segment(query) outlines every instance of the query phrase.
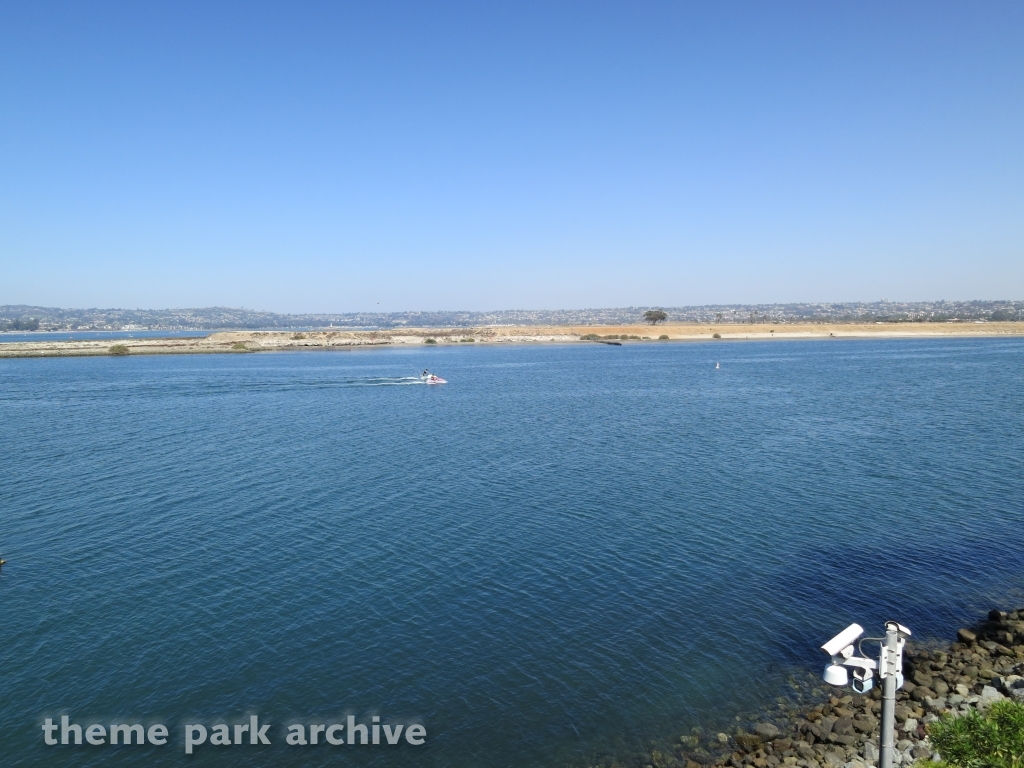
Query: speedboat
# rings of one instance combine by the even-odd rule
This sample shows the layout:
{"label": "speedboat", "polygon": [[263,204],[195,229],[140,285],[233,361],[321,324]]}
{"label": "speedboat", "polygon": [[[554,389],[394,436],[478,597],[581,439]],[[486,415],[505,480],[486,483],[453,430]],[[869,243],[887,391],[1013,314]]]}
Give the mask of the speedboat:
{"label": "speedboat", "polygon": [[424,383],[429,384],[447,384],[448,382],[444,379],[432,374],[428,371],[424,371],[420,378]]}

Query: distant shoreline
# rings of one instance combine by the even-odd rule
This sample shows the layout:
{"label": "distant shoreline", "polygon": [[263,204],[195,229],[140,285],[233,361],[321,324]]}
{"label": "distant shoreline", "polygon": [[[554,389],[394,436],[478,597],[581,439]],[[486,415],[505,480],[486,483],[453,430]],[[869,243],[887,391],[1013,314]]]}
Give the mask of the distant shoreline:
{"label": "distant shoreline", "polygon": [[91,328],[97,330],[274,330],[278,331],[512,327],[524,325],[538,327],[635,325],[645,323],[647,311],[666,312],[665,320],[680,325],[789,323],[793,324],[828,323],[920,322],[929,323],[986,321],[991,322],[1024,322],[1024,300],[889,301],[885,299],[874,302],[811,302],[752,304],[712,304],[681,306],[643,306],[560,309],[435,310],[284,314],[240,307],[204,307],[153,309],[95,308],[65,308],[28,305],[0,305],[0,327],[12,330]]}
{"label": "distant shoreline", "polygon": [[132,355],[177,354],[238,354],[273,351],[322,350],[346,350],[364,347],[467,344],[584,343],[619,340],[624,344],[688,342],[770,341],[775,340],[894,338],[991,338],[1024,337],[1024,322],[959,322],[955,323],[854,323],[718,324],[714,325],[690,324],[581,326],[525,326],[458,328],[409,328],[369,331],[323,330],[319,331],[219,331],[203,337],[137,338],[119,339],[112,345],[110,339],[21,341],[0,344],[0,358],[105,356],[118,353]]}

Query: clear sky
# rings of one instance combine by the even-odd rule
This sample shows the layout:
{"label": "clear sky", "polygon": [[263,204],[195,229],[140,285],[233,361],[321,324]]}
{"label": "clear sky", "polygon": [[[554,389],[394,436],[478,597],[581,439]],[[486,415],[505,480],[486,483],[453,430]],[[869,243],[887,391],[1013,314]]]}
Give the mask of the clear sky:
{"label": "clear sky", "polygon": [[1024,3],[1016,2],[465,2],[204,2],[4,2],[0,7],[0,303],[141,308],[226,305],[290,312],[376,310],[542,308],[829,300],[1024,298]]}

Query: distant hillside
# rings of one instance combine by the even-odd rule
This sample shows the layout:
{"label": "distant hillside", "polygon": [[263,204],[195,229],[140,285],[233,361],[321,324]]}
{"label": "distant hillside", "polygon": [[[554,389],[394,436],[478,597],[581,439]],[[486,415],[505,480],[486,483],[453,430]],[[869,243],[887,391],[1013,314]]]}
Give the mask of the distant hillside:
{"label": "distant hillside", "polygon": [[730,323],[858,322],[934,322],[988,320],[997,321],[1024,320],[1024,301],[916,302],[885,302],[870,303],[828,303],[694,306],[690,307],[638,307],[568,310],[502,310],[487,312],[446,311],[416,312],[316,314],[282,314],[237,308],[221,307],[155,310],[97,309],[68,309],[22,305],[0,306],[0,330],[170,330],[193,329],[285,329],[338,327],[347,328],[458,327],[497,325],[609,325],[642,323],[644,311],[660,308],[667,313],[669,322]]}

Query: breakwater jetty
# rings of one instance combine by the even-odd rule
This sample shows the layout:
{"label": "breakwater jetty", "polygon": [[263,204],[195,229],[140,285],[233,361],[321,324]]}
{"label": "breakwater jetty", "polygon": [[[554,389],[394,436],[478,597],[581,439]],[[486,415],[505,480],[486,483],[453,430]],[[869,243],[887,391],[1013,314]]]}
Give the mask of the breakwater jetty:
{"label": "breakwater jetty", "polygon": [[[896,747],[893,765],[909,766],[919,760],[940,757],[928,738],[929,726],[944,716],[963,716],[975,710],[983,712],[994,703],[1008,698],[1024,704],[1024,608],[1010,611],[992,610],[982,622],[958,631],[956,641],[941,647],[921,647],[908,640],[904,658],[905,682],[896,697]],[[825,701],[809,707],[773,713],[727,732],[683,736],[671,753],[654,749],[645,756],[649,768],[704,768],[708,766],[743,768],[862,768],[878,765],[881,691],[877,688],[862,696],[841,688]]]}

